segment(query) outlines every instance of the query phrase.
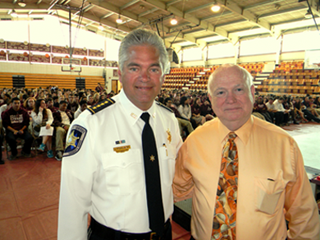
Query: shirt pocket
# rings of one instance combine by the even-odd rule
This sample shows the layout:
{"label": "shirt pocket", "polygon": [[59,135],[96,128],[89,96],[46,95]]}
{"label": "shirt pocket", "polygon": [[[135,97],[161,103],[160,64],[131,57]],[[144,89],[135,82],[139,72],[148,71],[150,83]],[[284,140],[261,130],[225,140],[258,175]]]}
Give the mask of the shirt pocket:
{"label": "shirt pocket", "polygon": [[139,192],[143,188],[144,184],[144,175],[143,166],[141,158],[141,151],[138,149],[131,149],[128,151],[120,153],[114,152],[106,153],[102,155],[102,163],[104,171],[106,181],[106,185],[107,191],[115,195],[127,195]]}
{"label": "shirt pocket", "polygon": [[280,197],[283,191],[284,191],[285,185],[284,181],[281,179],[274,179],[276,180],[255,177],[254,182],[255,180],[255,186],[254,186],[256,210],[259,211],[272,215],[275,211]]}
{"label": "shirt pocket", "polygon": [[159,152],[161,167],[160,166],[161,172],[161,179],[163,182],[164,183],[171,186],[172,184],[174,174],[175,170],[175,164],[176,152],[174,147],[170,146],[166,147],[167,146],[163,146],[159,148],[158,147]]}

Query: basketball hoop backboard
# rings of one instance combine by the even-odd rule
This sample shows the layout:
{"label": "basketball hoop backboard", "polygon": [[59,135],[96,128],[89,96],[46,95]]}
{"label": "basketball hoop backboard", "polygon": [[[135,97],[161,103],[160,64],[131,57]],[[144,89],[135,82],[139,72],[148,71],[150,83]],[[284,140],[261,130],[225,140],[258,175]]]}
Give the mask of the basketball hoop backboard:
{"label": "basketball hoop backboard", "polygon": [[66,72],[81,72],[82,70],[81,65],[81,61],[80,59],[66,58],[62,58],[62,62],[61,71]]}

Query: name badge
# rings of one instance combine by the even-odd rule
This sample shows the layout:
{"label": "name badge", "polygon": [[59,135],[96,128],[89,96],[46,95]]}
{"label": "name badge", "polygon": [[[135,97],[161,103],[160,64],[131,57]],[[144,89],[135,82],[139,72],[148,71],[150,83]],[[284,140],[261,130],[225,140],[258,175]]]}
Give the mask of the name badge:
{"label": "name badge", "polygon": [[128,151],[130,148],[131,150],[131,146],[129,145],[125,146],[117,147],[113,148],[113,150],[118,153],[120,153]]}

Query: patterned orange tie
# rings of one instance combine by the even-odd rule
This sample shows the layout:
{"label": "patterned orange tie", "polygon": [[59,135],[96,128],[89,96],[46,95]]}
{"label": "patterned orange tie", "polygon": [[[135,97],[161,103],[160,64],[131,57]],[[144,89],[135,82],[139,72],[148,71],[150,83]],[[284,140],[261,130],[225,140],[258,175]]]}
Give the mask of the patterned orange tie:
{"label": "patterned orange tie", "polygon": [[237,136],[234,132],[231,132],[227,141],[223,148],[221,166],[217,195],[216,202],[214,218],[213,222],[212,239],[231,240],[236,240],[236,219],[237,197],[238,171],[238,154],[236,145],[234,141]]}

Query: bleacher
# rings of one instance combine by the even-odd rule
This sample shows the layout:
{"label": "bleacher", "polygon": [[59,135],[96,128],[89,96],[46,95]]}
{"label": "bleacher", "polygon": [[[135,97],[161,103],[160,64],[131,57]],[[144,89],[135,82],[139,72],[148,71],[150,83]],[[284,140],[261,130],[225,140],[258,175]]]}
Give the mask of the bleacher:
{"label": "bleacher", "polygon": [[[316,69],[303,69],[303,61],[293,61],[291,62],[283,62],[277,66],[275,68],[272,73],[268,74],[267,79],[263,80],[260,85],[256,85],[256,90],[261,94],[273,94],[277,95],[290,94],[300,95],[311,94],[320,94],[320,88],[319,83],[320,75],[320,71]],[[172,68],[170,74],[166,75],[164,83],[162,87],[166,89],[179,89],[202,90],[206,90],[209,75],[220,66],[214,66],[210,68],[199,67],[177,68]],[[238,65],[249,71],[254,79],[262,73],[265,63],[247,63]]]}
{"label": "bleacher", "polygon": [[98,83],[104,84],[104,78],[101,76],[88,76],[80,75],[82,76],[74,75],[46,74],[42,74],[20,73],[16,73],[0,72],[0,88],[13,88],[13,76],[19,75],[24,77],[25,88],[38,88],[40,87],[45,88],[49,86],[59,86],[59,88],[72,89],[76,89],[76,78],[80,77],[85,79],[85,85],[86,89],[90,89],[94,90]]}
{"label": "bleacher", "polygon": [[[212,72],[213,72],[220,66],[217,65],[210,68],[200,67],[176,68],[171,68],[170,74],[166,75],[164,84],[163,84],[162,88],[169,89],[179,89],[202,90],[206,90],[207,88],[208,79]],[[254,77],[263,70],[264,63],[250,63],[246,64],[238,65],[248,70],[251,74]]]}
{"label": "bleacher", "polygon": [[262,85],[258,86],[257,90],[263,94],[269,94],[271,93],[276,95],[281,94],[293,94],[297,95],[314,94],[319,94],[320,92],[319,80],[320,76],[320,72],[316,69],[303,69],[303,61],[294,61],[292,62],[283,62],[278,66],[275,69],[269,76],[268,78],[263,81]]}

